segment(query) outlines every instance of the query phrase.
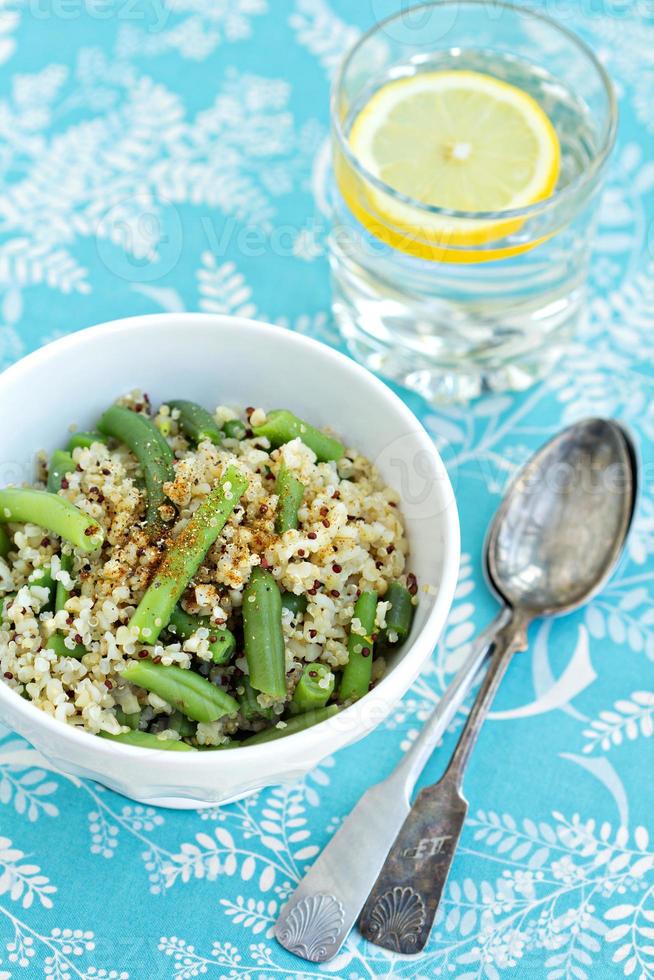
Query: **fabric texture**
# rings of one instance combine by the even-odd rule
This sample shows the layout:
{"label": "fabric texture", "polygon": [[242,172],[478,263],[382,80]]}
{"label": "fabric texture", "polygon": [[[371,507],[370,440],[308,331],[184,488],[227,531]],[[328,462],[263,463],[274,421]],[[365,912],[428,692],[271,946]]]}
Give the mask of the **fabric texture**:
{"label": "fabric texture", "polygon": [[[362,792],[396,763],[461,662],[471,639],[496,611],[479,567],[483,533],[510,476],[532,451],[566,422],[591,414],[617,415],[633,428],[650,467],[654,440],[653,310],[654,180],[654,24],[644,4],[588,4],[579,0],[550,9],[591,43],[615,80],[621,107],[620,132],[599,214],[588,316],[566,358],[544,382],[522,395],[485,398],[468,408],[433,409],[414,396],[404,395],[443,452],[458,494],[465,554],[453,614],[430,664],[386,724],[291,787],[273,788],[223,809],[180,813],[139,806],[96,785],[54,772],[25,742],[0,727],[0,978],[192,978],[305,977],[595,980],[654,977],[654,853],[652,841],[654,739],[654,501],[649,468],[626,558],[602,595],[574,616],[533,626],[529,650],[512,664],[465,779],[470,815],[429,947],[418,957],[398,957],[351,936],[339,958],[322,968],[294,959],[270,938],[277,910]],[[188,309],[255,315],[339,346],[330,314],[323,179],[328,157],[328,82],[343,48],[380,13],[382,3],[339,0],[1,0],[0,10],[0,362],[3,366],[63,333],[123,315]],[[461,712],[421,783],[437,780],[465,715]]]}

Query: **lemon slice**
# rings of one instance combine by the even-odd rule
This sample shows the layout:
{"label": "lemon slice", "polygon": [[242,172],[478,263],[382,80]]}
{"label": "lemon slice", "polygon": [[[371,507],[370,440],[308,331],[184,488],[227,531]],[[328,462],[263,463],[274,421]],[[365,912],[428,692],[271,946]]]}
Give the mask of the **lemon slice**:
{"label": "lemon slice", "polygon": [[366,170],[409,200],[403,201],[368,182],[363,187],[341,186],[349,205],[356,197],[356,214],[370,230],[406,251],[440,250],[495,241],[521,226],[521,220],[450,218],[425,211],[421,204],[455,211],[482,212],[510,210],[532,204],[551,195],[559,175],[560,147],[553,125],[536,101],[521,89],[483,73],[455,70],[421,73],[386,84],[375,93],[356,118],[349,135],[350,148]]}

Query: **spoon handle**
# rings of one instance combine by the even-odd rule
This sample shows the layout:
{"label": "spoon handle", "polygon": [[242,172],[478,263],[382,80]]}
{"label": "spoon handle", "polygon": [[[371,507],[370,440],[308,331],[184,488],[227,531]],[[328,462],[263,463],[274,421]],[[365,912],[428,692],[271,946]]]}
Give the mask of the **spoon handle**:
{"label": "spoon handle", "polygon": [[503,606],[489,625],[478,635],[468,656],[439,701],[437,706],[427,719],[415,740],[407,751],[393,774],[397,783],[401,783],[403,792],[410,798],[417,780],[457,710],[468,693],[483,663],[495,646],[496,637],[510,624],[513,613],[509,606]]}
{"label": "spoon handle", "polygon": [[411,808],[380,872],[361,914],[359,930],[366,939],[382,947],[405,954],[417,953],[426,945],[454,857],[469,805],[461,792],[463,774],[483,722],[514,652],[526,648],[526,621],[515,614],[513,619],[501,628],[495,639],[490,664],[446,771],[439,782],[422,790]]}
{"label": "spoon handle", "polygon": [[388,853],[409,812],[411,792],[421,769],[463,702],[487,656],[495,635],[510,616],[510,611],[503,609],[485,631],[477,637],[461,667],[429,718],[423,731],[398,767],[384,780],[368,789],[323,850],[280,912],[274,933],[279,943],[295,955],[314,962],[324,962],[333,958],[338,952],[356,921]]}

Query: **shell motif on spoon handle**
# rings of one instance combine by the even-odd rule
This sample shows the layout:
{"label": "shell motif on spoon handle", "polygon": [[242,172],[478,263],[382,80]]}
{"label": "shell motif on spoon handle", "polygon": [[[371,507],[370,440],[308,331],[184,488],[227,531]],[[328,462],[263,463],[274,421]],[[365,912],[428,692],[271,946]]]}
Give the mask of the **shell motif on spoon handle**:
{"label": "shell motif on spoon handle", "polygon": [[464,771],[484,720],[514,652],[526,648],[526,619],[518,614],[500,632],[496,638],[489,668],[480,688],[447,769],[439,782],[422,790],[416,799],[391,849],[361,914],[359,929],[365,938],[378,945],[403,954],[418,953],[426,945],[454,857],[469,805],[461,792]]}

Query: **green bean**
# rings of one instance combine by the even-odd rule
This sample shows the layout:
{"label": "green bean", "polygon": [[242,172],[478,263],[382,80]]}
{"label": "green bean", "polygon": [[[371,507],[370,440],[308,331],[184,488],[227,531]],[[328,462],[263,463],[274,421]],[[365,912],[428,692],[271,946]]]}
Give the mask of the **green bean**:
{"label": "green bean", "polygon": [[[409,634],[411,628],[414,612],[414,607],[411,594],[400,582],[394,582],[390,585],[384,598],[391,603],[386,615],[386,626],[384,636],[388,643],[392,644],[404,642]],[[395,639],[388,638],[391,633],[397,634]]]}
{"label": "green bean", "polygon": [[[55,611],[58,612],[65,608],[65,604],[70,594],[69,590],[65,587],[62,581],[57,580],[56,588]],[[60,562],[61,570],[70,574],[73,568],[73,559],[72,555],[62,553],[60,557]]]}
{"label": "green bean", "polygon": [[57,493],[61,489],[62,481],[68,473],[75,471],[76,465],[71,454],[61,449],[58,449],[53,452],[49,465],[47,484],[46,484],[48,492],[53,493]]}
{"label": "green bean", "polygon": [[345,447],[338,441],[332,438],[286,410],[274,410],[267,413],[266,422],[253,428],[255,435],[267,437],[274,448],[299,437],[303,443],[313,450],[319,461],[334,461],[339,459],[345,454]]}
{"label": "green bean", "polygon": [[116,706],[115,713],[117,721],[123,726],[129,727],[133,731],[138,731],[141,716],[141,712],[139,711],[128,713],[126,712],[118,706]]}
{"label": "green bean", "polygon": [[183,640],[191,638],[201,627],[209,630],[209,646],[212,656],[212,662],[219,665],[228,663],[236,647],[236,640],[233,633],[229,629],[216,627],[211,622],[209,617],[189,614],[178,604],[173,611],[167,627],[169,632]]}
{"label": "green bean", "polygon": [[306,594],[297,595],[291,592],[283,591],[281,595],[282,608],[292,611],[294,617],[305,613],[308,605],[308,598]]}
{"label": "green bean", "polygon": [[295,689],[293,697],[292,708],[300,714],[310,710],[324,707],[333,693],[335,684],[335,678],[329,667],[323,663],[315,662],[306,665]]}
{"label": "green bean", "polygon": [[150,660],[136,660],[130,662],[122,672],[122,678],[157,695],[183,713],[186,717],[199,722],[212,722],[225,715],[234,714],[238,712],[238,702],[223,690],[195,672],[174,665],[166,666],[154,663]]}
{"label": "green bean", "polygon": [[0,522],[33,523],[71,543],[85,552],[93,552],[102,546],[104,535],[101,527],[94,519],[65,499],[50,492],[28,488],[5,488],[0,491]]}
{"label": "green bean", "polygon": [[228,420],[224,423],[222,428],[225,437],[233,439],[241,440],[245,438],[247,431],[247,427],[239,418]]}
{"label": "green bean", "polygon": [[276,532],[280,535],[290,529],[296,529],[298,525],[298,510],[302,503],[305,490],[305,487],[286,466],[282,465],[278,473],[275,486],[275,491],[278,497],[277,511],[275,521]]}
{"label": "green bean", "polygon": [[197,728],[196,723],[184,716],[181,711],[175,710],[168,720],[168,727],[177,732],[183,738],[188,737],[192,737],[196,734]]}
{"label": "green bean", "polygon": [[162,629],[168,625],[176,605],[211,547],[220,534],[227,520],[248,486],[248,481],[235,467],[230,466],[217,485],[203,501],[177,537],[170,542],[155,576],[140,602],[128,626],[136,631],[143,642],[155,643]]}
{"label": "green bean", "polygon": [[163,487],[166,482],[174,480],[173,453],[165,439],[150,419],[127,408],[119,405],[113,405],[103,415],[97,425],[102,434],[111,437],[124,444],[131,450],[138,460],[145,479],[147,504],[147,518],[151,526],[156,526],[162,522],[159,509],[166,499]]}
{"label": "green bean", "polygon": [[197,444],[207,440],[219,445],[223,434],[211,414],[201,406],[188,400],[173,400],[166,402],[171,409],[176,409],[179,413],[179,424],[185,436],[191,441]]}
{"label": "green bean", "polygon": [[215,628],[211,625],[209,639],[209,648],[212,654],[212,662],[217,665],[223,665],[229,663],[236,649],[236,640],[233,633],[228,628]]}
{"label": "green bean", "polygon": [[197,615],[189,614],[178,604],[174,609],[169,621],[167,629],[173,634],[183,640],[189,639],[201,628],[211,629],[209,617]]}
{"label": "green bean", "polygon": [[47,611],[52,612],[55,610],[56,594],[56,588],[51,569],[50,567],[46,568],[41,567],[34,570],[30,575],[28,579],[29,583],[48,590],[48,598],[41,607],[41,612]]}
{"label": "green bean", "polygon": [[11,549],[12,545],[11,537],[3,526],[0,524],[0,557],[5,558],[7,557]]}
{"label": "green bean", "polygon": [[[49,598],[47,604],[41,609],[57,612],[64,608],[65,602],[68,597],[68,593],[62,583],[54,580],[51,569],[37,569],[30,577],[29,581],[40,585],[49,589]],[[54,651],[59,656],[66,656],[79,659],[87,653],[86,647],[78,643],[71,649],[66,646],[64,635],[60,632],[56,632],[48,640],[45,645],[47,649]],[[72,567],[72,556],[63,554],[60,559],[62,569],[70,571]],[[37,577],[37,571],[42,574]]]}
{"label": "green bean", "polygon": [[142,748],[172,751],[195,751],[194,747],[182,741],[167,739],[162,739],[150,733],[139,731],[132,731],[118,734],[110,734],[106,732],[97,733],[103,738]]}
{"label": "green bean", "polygon": [[[50,638],[46,644],[47,648],[55,651],[58,656],[71,656],[77,659],[81,659],[87,652],[86,648],[80,644],[75,644],[74,648],[71,650],[66,647],[64,634],[59,631]],[[54,592],[54,609],[55,613],[63,610],[70,593],[60,580],[57,580]],[[71,572],[73,565],[73,557],[64,553],[60,557],[60,564],[63,571]]]}
{"label": "green bean", "polygon": [[50,567],[38,567],[33,570],[28,579],[29,583],[38,585],[49,590],[52,590],[54,586],[54,580],[51,569]]}
{"label": "green bean", "polygon": [[328,706],[294,716],[286,721],[284,728],[271,727],[247,738],[241,743],[243,746],[256,745],[288,736],[307,729],[336,715],[340,709],[338,705],[328,705]]}
{"label": "green bean", "polygon": [[341,701],[355,700],[367,693],[370,686],[373,657],[373,642],[372,635],[374,631],[377,601],[377,594],[373,591],[364,591],[358,598],[354,608],[353,619],[360,624],[358,628],[351,627],[348,642],[349,659],[343,671],[339,694]]}
{"label": "green bean", "polygon": [[267,694],[276,699],[284,698],[286,694],[285,660],[285,648],[281,620],[282,605],[280,591],[271,573],[258,566],[253,569],[244,593],[242,607],[245,653],[248,665],[250,682],[255,690]]}
{"label": "green bean", "polygon": [[64,636],[61,632],[56,632],[46,641],[46,648],[55,652],[57,656],[70,657],[79,660],[89,651],[81,644],[77,644],[71,649],[66,646]]}
{"label": "green bean", "polygon": [[67,453],[72,453],[75,448],[90,448],[94,443],[106,444],[107,440],[103,435],[98,432],[92,431],[80,431],[72,434],[66,447]]}
{"label": "green bean", "polygon": [[243,694],[238,696],[239,708],[240,714],[248,720],[259,717],[271,719],[276,715],[271,707],[266,708],[261,706],[258,701],[258,693],[254,689],[251,684],[247,675],[239,683],[239,687],[243,686],[244,690]]}

